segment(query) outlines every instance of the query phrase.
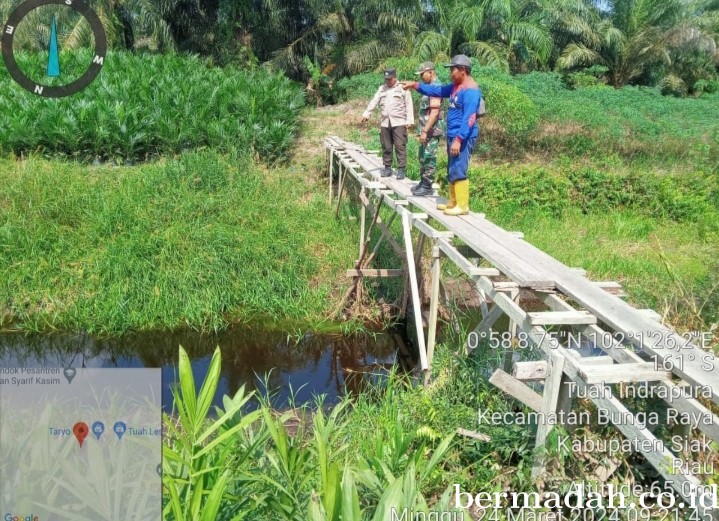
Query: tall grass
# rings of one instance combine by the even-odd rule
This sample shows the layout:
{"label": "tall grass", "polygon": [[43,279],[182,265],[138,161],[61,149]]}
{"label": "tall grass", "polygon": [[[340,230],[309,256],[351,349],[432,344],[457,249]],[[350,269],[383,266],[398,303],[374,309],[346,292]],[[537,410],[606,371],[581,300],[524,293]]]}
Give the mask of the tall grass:
{"label": "tall grass", "polygon": [[[295,134],[299,111],[303,104],[303,91],[284,76],[263,71],[252,73],[229,68],[220,69],[197,57],[170,54],[150,55],[110,52],[98,78],[82,92],[63,99],[47,99],[28,93],[12,81],[4,66],[0,64],[0,104],[3,114],[3,123],[0,127],[0,150],[16,154],[38,152],[85,160],[141,160],[206,146],[225,151],[233,149],[255,153],[263,160],[273,161],[286,156]],[[18,63],[24,71],[42,70],[42,54],[18,53]],[[90,62],[89,51],[76,51],[72,56],[74,65]]]}
{"label": "tall grass", "polygon": [[[242,406],[253,396],[241,389],[232,397],[224,396],[224,410],[218,410],[216,419],[206,418],[219,379],[221,359],[219,349],[215,352],[201,389],[197,391],[187,355],[180,347],[179,370],[180,385],[175,394],[176,416],[165,416],[164,421],[170,435],[165,438],[164,463],[165,521],[267,519],[287,521],[383,521],[391,518],[392,509],[428,512],[430,504],[435,510],[452,511],[447,491],[440,499],[434,492],[450,488],[437,477],[442,473],[442,466],[454,443],[452,434],[434,441],[420,438],[417,429],[402,421],[396,409],[390,417],[391,429],[371,432],[366,429],[356,429],[352,418],[360,418],[361,410],[352,412],[349,398],[325,414],[320,397],[314,411],[303,408],[282,414],[271,410],[268,400],[260,398],[261,409],[247,413]],[[350,442],[365,436],[373,448],[358,454]],[[296,430],[290,431],[286,424],[291,417],[300,419]]]}
{"label": "tall grass", "polygon": [[333,304],[328,300],[337,278],[357,250],[350,224],[329,219],[325,193],[303,183],[288,181],[289,171],[270,174],[241,156],[222,156],[210,151],[187,152],[176,159],[134,167],[84,167],[71,163],[35,159],[21,162],[0,160],[0,315],[15,327],[27,330],[67,329],[106,333],[185,326],[214,330],[236,321],[249,321],[261,317],[319,323]]}

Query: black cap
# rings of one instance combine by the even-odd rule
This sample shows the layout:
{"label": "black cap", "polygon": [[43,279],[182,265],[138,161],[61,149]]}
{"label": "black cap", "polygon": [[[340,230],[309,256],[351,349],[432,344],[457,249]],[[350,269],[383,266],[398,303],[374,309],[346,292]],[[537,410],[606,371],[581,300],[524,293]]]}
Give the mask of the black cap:
{"label": "black cap", "polygon": [[384,76],[385,80],[388,79],[396,77],[396,69],[392,68],[390,68],[384,70]]}
{"label": "black cap", "polygon": [[450,67],[461,66],[471,70],[472,66],[471,61],[467,56],[463,54],[459,54],[454,56],[449,64],[445,65],[445,67]]}

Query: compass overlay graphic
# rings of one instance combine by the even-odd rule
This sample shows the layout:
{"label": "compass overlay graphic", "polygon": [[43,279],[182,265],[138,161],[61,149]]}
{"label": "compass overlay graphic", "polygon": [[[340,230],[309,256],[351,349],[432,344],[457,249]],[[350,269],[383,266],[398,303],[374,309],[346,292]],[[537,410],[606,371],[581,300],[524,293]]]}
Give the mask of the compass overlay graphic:
{"label": "compass overlay graphic", "polygon": [[[105,32],[99,17],[87,4],[80,0],[29,0],[19,5],[12,13],[2,29],[2,55],[7,69],[11,77],[20,85],[29,92],[48,98],[58,98],[67,96],[77,93],[86,87],[96,78],[103,66],[107,50],[107,41]],[[94,38],[94,53],[85,73],[70,83],[53,86],[44,85],[29,78],[18,65],[15,56],[13,46],[14,38],[17,28],[24,18],[37,9],[49,5],[59,5],[74,10],[87,20]],[[56,21],[54,17],[48,21],[50,28],[47,70],[47,76],[51,78],[62,78],[58,48]]]}

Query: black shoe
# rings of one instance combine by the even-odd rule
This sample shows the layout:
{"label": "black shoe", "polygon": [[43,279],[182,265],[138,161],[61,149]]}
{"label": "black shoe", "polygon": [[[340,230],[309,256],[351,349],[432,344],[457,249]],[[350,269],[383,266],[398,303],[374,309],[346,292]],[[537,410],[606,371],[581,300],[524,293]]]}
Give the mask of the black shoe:
{"label": "black shoe", "polygon": [[406,177],[405,173],[405,169],[398,169],[396,176],[397,181],[398,180],[401,180],[405,178]]}
{"label": "black shoe", "polygon": [[[411,188],[412,193],[424,188],[424,187],[427,182],[423,176],[418,183]],[[431,188],[431,184],[430,182],[430,186]]]}
{"label": "black shoe", "polygon": [[383,178],[392,176],[393,173],[390,167],[384,167],[381,171],[380,175],[383,177]]}
{"label": "black shoe", "polygon": [[423,179],[417,186],[412,189],[413,196],[430,196],[434,194],[434,191],[431,183]]}

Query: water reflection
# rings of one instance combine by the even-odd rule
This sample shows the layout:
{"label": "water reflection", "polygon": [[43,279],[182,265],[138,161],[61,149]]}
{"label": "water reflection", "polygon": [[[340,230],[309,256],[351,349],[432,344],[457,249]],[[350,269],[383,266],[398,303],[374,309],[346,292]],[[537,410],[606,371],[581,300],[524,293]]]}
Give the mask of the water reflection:
{"label": "water reflection", "polygon": [[298,339],[288,337],[285,333],[248,328],[234,328],[218,334],[201,334],[193,331],[159,332],[131,334],[118,338],[102,339],[83,334],[24,335],[20,334],[0,334],[0,367],[161,367],[163,379],[163,407],[170,413],[172,406],[171,389],[177,378],[177,357],[179,344],[186,349],[191,360],[196,382],[204,378],[215,346],[220,346],[222,353],[222,375],[214,404],[221,405],[221,395],[232,394],[241,386],[266,392],[265,383],[274,392],[273,405],[285,408],[293,394],[298,405],[312,402],[315,396],[325,393],[327,406],[336,403],[347,389],[351,393],[359,393],[368,382],[379,377],[395,364],[398,345],[401,341],[398,335],[388,334],[343,336],[306,334]]}

